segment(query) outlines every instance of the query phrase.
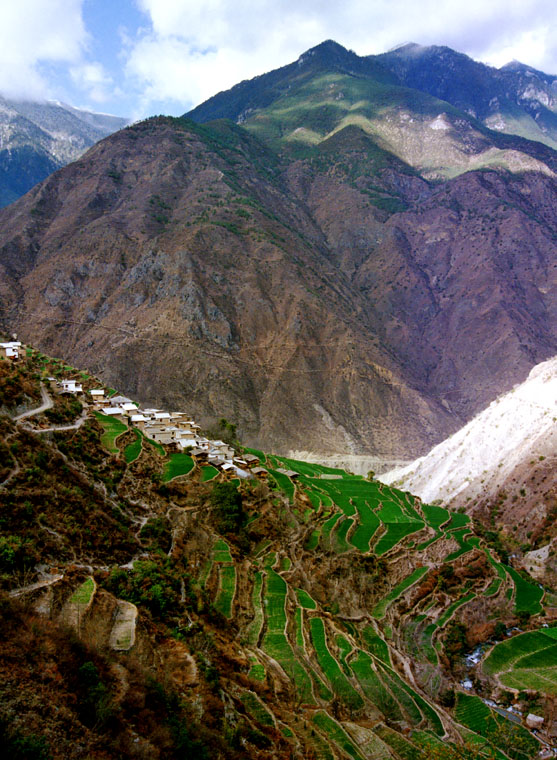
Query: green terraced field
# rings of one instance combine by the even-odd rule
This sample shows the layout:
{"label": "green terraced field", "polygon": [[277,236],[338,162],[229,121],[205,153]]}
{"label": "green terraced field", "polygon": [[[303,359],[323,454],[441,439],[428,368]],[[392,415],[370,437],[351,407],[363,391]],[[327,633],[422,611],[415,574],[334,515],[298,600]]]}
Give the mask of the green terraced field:
{"label": "green terraced field", "polygon": [[557,627],[526,633],[513,637],[496,645],[485,660],[483,664],[484,671],[492,675],[498,675],[501,683],[510,688],[539,690],[544,693],[557,694]]}
{"label": "green terraced field", "polygon": [[135,437],[135,441],[125,447],[124,452],[124,457],[127,464],[133,463],[139,456],[141,452],[142,446],[142,438],[137,430],[133,430]]}
{"label": "green terraced field", "polygon": [[365,760],[340,724],[326,713],[322,711],[317,711],[313,717],[313,722],[346,753],[355,760]]}
{"label": "green terraced field", "polygon": [[524,580],[517,571],[510,567],[504,567],[514,583],[515,587],[515,612],[518,613],[524,611],[534,615],[539,613],[542,609],[540,602],[544,593],[543,589],[537,585]]}
{"label": "green terraced field", "polygon": [[380,520],[370,507],[366,500],[361,497],[351,497],[358,514],[358,526],[354,531],[350,539],[350,543],[362,552],[365,553],[370,550],[370,542],[373,536],[380,524]]}
{"label": "green terraced field", "polygon": [[254,583],[252,593],[252,602],[254,613],[254,619],[250,624],[247,633],[249,642],[252,646],[256,646],[259,640],[264,621],[261,593],[262,593],[262,589],[263,577],[261,572],[256,572],[254,578]]}
{"label": "green terraced field", "polygon": [[266,675],[264,666],[252,655],[250,655],[250,669],[248,673],[249,678],[251,678],[256,681],[261,682],[265,680]]}
{"label": "green terraced field", "polygon": [[220,537],[213,546],[213,557],[215,562],[232,562],[232,558],[228,544]]}
{"label": "green terraced field", "polygon": [[317,604],[312,598],[305,590],[301,589],[296,589],[296,593],[298,601],[301,607],[306,609],[313,610],[317,609]]}
{"label": "green terraced field", "polygon": [[86,606],[90,601],[95,589],[95,584],[92,578],[87,578],[83,584],[74,592],[70,599],[70,603]]}
{"label": "green terraced field", "polygon": [[201,468],[201,479],[200,477],[201,482],[206,482],[211,480],[219,475],[219,470],[211,465],[206,465]]}
{"label": "green terraced field", "polygon": [[507,742],[511,745],[525,747],[525,752],[516,751],[510,756],[522,760],[528,760],[536,755],[540,748],[540,744],[533,738],[531,734],[519,725],[514,724],[506,718],[499,715],[482,702],[479,697],[458,692],[455,710],[456,720],[473,731],[480,736],[492,742],[497,747],[504,750]]}
{"label": "green terraced field", "polygon": [[448,522],[451,516],[448,510],[442,507],[425,504],[422,505],[422,510],[428,524],[437,531],[444,523]]}
{"label": "green terraced field", "polygon": [[402,760],[423,760],[424,756],[420,748],[413,743],[406,739],[400,734],[384,725],[380,724],[374,728],[379,738],[396,752],[396,757]]}
{"label": "green terraced field", "polygon": [[289,477],[282,473],[277,472],[277,470],[273,469],[268,469],[268,471],[272,477],[275,481],[279,489],[286,495],[291,505],[294,501],[294,494],[295,488],[293,483]]}
{"label": "green terraced field", "polygon": [[470,592],[469,593],[452,603],[438,619],[435,624],[440,628],[444,627],[444,626],[456,610],[476,597],[476,593]]}
{"label": "green terraced field", "polygon": [[219,590],[215,600],[213,606],[227,618],[231,618],[232,614],[232,608],[236,586],[236,571],[235,566],[219,565]]}
{"label": "green terraced field", "polygon": [[336,553],[343,553],[352,549],[352,548],[348,543],[346,539],[347,534],[351,528],[354,521],[349,518],[344,518],[337,523],[332,533],[331,541],[333,549]]}
{"label": "green terraced field", "polygon": [[275,721],[274,717],[254,692],[248,691],[243,693],[241,699],[249,714],[261,725],[267,727],[275,727]]}
{"label": "green terraced field", "polygon": [[101,425],[104,431],[101,437],[101,444],[110,452],[114,454],[118,454],[119,450],[116,444],[116,439],[128,430],[127,426],[115,417],[104,415],[95,411],[94,414],[95,418]]}
{"label": "green terraced field", "polygon": [[285,633],[287,620],[285,608],[287,585],[283,578],[273,570],[268,567],[265,592],[265,606],[267,625],[267,629],[262,642],[262,648],[272,657],[278,661],[295,684],[301,699],[307,704],[314,704],[311,681],[307,673],[295,656]]}
{"label": "green terraced field", "polygon": [[193,460],[189,455],[181,453],[170,454],[169,460],[166,464],[163,474],[163,482],[167,482],[173,479],[173,478],[188,474],[192,471],[195,465]]}
{"label": "green terraced field", "polygon": [[324,624],[322,618],[311,618],[310,623],[310,628],[312,641],[320,667],[332,686],[333,690],[347,705],[353,709],[360,709],[364,704],[362,698],[349,682],[340,667],[337,661],[331,654],[327,645]]}
{"label": "green terraced field", "polygon": [[451,519],[449,523],[443,527],[445,531],[451,531],[468,526],[471,522],[469,516],[463,513],[451,512]]}
{"label": "green terraced field", "polygon": [[373,627],[370,625],[364,628],[362,632],[362,636],[368,651],[369,652],[382,661],[389,665],[391,664],[389,650],[386,643],[375,631]]}
{"label": "green terraced field", "polygon": [[391,692],[382,681],[375,669],[373,658],[366,652],[358,650],[356,657],[351,660],[350,666],[362,690],[368,699],[386,716],[393,720],[398,721],[403,720],[403,715],[399,704]]}
{"label": "green terraced field", "polygon": [[336,523],[342,519],[343,515],[340,513],[334,513],[323,525],[320,536],[320,543],[322,548],[327,551],[331,548],[331,533]]}
{"label": "green terraced field", "polygon": [[342,666],[344,673],[350,677],[352,675],[348,666],[347,661],[347,656],[351,653],[353,648],[351,643],[341,634],[338,634],[335,638],[336,643],[339,651],[339,660]]}
{"label": "green terraced field", "polygon": [[387,531],[384,535],[380,537],[374,547],[374,552],[378,557],[389,551],[407,536],[422,529],[425,526],[423,522],[418,523],[413,521],[397,522],[387,525]]}
{"label": "green terraced field", "polygon": [[429,568],[426,566],[417,568],[408,576],[396,586],[375,606],[372,612],[372,616],[377,619],[382,619],[385,615],[389,604],[403,594],[409,587],[415,583],[426,574]]}

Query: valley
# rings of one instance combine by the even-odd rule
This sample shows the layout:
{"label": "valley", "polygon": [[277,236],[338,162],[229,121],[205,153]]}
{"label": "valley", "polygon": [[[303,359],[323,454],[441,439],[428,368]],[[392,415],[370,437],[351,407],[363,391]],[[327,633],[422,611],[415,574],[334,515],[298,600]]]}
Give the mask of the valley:
{"label": "valley", "polygon": [[[551,743],[553,694],[551,650],[557,609],[552,589],[541,587],[510,562],[503,548],[465,514],[424,503],[407,492],[338,469],[245,449],[263,464],[257,477],[227,479],[213,467],[192,462],[187,472],[164,475],[173,456],[145,435],[132,442],[126,425],[94,411],[84,396],[69,399],[49,389],[50,406],[44,411],[44,386],[50,377],[98,389],[98,379],[28,347],[22,360],[0,360],[0,385],[3,408],[0,485],[4,507],[2,528],[2,604],[9,614],[1,629],[2,708],[18,705],[19,718],[9,731],[10,742],[35,724],[37,703],[30,694],[37,667],[50,676],[40,678],[39,700],[65,710],[64,730],[54,709],[43,718],[39,735],[52,757],[79,757],[67,741],[53,743],[54,734],[69,737],[78,730],[91,758],[102,745],[103,757],[166,757],[186,746],[192,757],[273,757],[387,758],[458,757],[462,745],[480,757],[531,758]],[[93,711],[89,716],[70,706],[61,685],[74,673],[67,685]],[[482,641],[486,655],[470,668],[462,657]],[[70,629],[81,643],[73,654],[61,648]],[[531,713],[538,718],[536,739],[519,721]],[[44,654],[28,656],[33,636],[45,642]],[[24,659],[15,658],[15,620]],[[60,422],[40,432],[42,414]],[[155,679],[166,696],[155,700]],[[153,733],[153,719],[161,724],[157,739]],[[55,660],[45,660],[56,647]]]}

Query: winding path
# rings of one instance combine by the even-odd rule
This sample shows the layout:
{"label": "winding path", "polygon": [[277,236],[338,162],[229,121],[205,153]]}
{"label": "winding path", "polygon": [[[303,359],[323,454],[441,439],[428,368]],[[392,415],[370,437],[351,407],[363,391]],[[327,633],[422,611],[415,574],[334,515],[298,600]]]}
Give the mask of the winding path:
{"label": "winding path", "polygon": [[24,419],[41,413],[53,407],[53,401],[43,384],[41,383],[40,387],[42,400],[43,401],[42,405],[34,409],[25,412],[13,418],[14,422],[18,422]]}

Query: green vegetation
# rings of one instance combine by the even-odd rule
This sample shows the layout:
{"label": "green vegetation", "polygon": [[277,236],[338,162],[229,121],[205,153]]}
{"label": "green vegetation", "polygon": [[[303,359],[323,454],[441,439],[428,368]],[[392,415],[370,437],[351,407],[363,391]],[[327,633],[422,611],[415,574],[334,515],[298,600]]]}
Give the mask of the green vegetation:
{"label": "green vegetation", "polygon": [[285,633],[287,620],[285,606],[287,585],[280,575],[268,567],[265,592],[267,629],[262,642],[262,647],[269,655],[277,660],[292,679],[300,697],[306,703],[313,704],[314,702],[310,680],[306,671],[295,656]]}
{"label": "green vegetation", "polygon": [[73,594],[70,599],[70,603],[77,604],[84,606],[88,605],[92,597],[95,590],[95,584],[93,578],[88,578]]}
{"label": "green vegetation", "polygon": [[483,664],[483,668],[486,673],[493,675],[497,675],[502,683],[510,688],[539,690],[551,694],[557,694],[557,627],[525,633],[515,636],[496,645],[488,655]]}
{"label": "green vegetation", "polygon": [[313,715],[313,720],[316,725],[346,753],[355,760],[364,760],[364,759],[339,723],[326,713],[322,711],[318,711]]}
{"label": "green vegetation", "polygon": [[135,437],[134,441],[126,446],[124,450],[124,457],[127,464],[133,463],[139,456],[141,452],[142,444],[142,439],[137,430],[132,430]]}
{"label": "green vegetation", "polygon": [[114,454],[119,454],[119,450],[116,444],[116,439],[128,430],[127,426],[115,417],[104,415],[98,412],[93,412],[96,419],[101,425],[104,431],[101,437],[101,443],[108,451]]}
{"label": "green vegetation", "polygon": [[331,654],[328,648],[326,640],[324,624],[321,618],[315,617],[310,619],[310,628],[312,640],[320,667],[325,674],[331,685],[335,693],[341,699],[352,709],[357,710],[362,708],[364,703],[361,697],[344,675],[337,661]]}
{"label": "green vegetation", "polygon": [[201,482],[206,482],[213,479],[218,476],[219,472],[217,468],[216,468],[211,465],[201,467]]}
{"label": "green vegetation", "polygon": [[543,589],[536,584],[526,581],[517,571],[510,567],[505,568],[514,583],[515,587],[515,613],[525,612],[534,615],[539,613],[542,608],[540,602],[544,593]]}
{"label": "green vegetation", "polygon": [[259,640],[264,621],[261,593],[262,593],[263,577],[261,572],[256,572],[254,576],[254,583],[252,593],[252,602],[254,614],[253,620],[249,626],[247,634],[248,641],[252,646],[256,646]]}
{"label": "green vegetation", "polygon": [[383,618],[390,603],[396,599],[421,578],[428,570],[428,566],[417,568],[407,577],[393,588],[389,594],[375,606],[372,612],[373,617],[377,619]]}
{"label": "green vegetation", "polygon": [[232,608],[236,587],[236,570],[234,566],[231,566],[219,564],[219,589],[213,606],[226,617],[231,619],[232,615]]}
{"label": "green vegetation", "polygon": [[163,476],[163,482],[168,482],[177,477],[189,474],[194,468],[195,464],[193,460],[189,455],[182,453],[176,453],[170,455],[169,461],[165,465]]}
{"label": "green vegetation", "polygon": [[210,495],[210,503],[215,512],[219,531],[224,534],[233,533],[237,535],[242,531],[246,521],[246,515],[243,509],[242,497],[236,485],[231,482],[225,482],[223,483],[217,483],[213,488]]}
{"label": "green vegetation", "polygon": [[301,607],[311,610],[315,610],[317,607],[316,603],[306,591],[302,589],[296,589],[296,593],[298,601]]}

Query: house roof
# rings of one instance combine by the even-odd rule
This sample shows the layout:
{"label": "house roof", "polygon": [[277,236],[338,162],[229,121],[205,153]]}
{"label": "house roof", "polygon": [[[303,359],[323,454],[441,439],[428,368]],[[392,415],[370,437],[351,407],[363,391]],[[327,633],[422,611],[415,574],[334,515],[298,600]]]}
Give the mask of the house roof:
{"label": "house roof", "polygon": [[121,408],[125,411],[135,411],[137,410],[137,406],[131,402],[129,403],[120,404]]}
{"label": "house roof", "polygon": [[129,398],[124,396],[118,395],[110,397],[111,403],[114,405],[126,403],[131,403],[132,401],[133,400]]}
{"label": "house roof", "polygon": [[120,407],[108,407],[103,409],[102,408],[102,413],[106,415],[122,415],[123,411]]}
{"label": "house roof", "polygon": [[130,418],[132,422],[136,422],[147,421],[148,418],[141,414],[130,415],[132,416]]}
{"label": "house roof", "polygon": [[268,472],[265,468],[261,467],[255,467],[257,468],[253,468],[252,473],[255,474],[268,474]]}
{"label": "house roof", "polygon": [[105,391],[103,390],[105,389],[93,389],[89,391],[90,395],[101,396],[101,395],[104,396]]}
{"label": "house roof", "polygon": [[260,462],[259,457],[249,454],[247,454],[243,457],[246,462],[246,463],[255,462]]}
{"label": "house roof", "polygon": [[284,468],[278,468],[277,471],[289,477],[296,477],[300,474],[299,473],[295,471],[286,469]]}

